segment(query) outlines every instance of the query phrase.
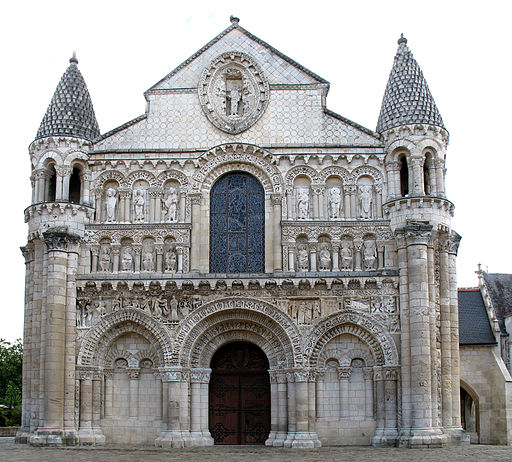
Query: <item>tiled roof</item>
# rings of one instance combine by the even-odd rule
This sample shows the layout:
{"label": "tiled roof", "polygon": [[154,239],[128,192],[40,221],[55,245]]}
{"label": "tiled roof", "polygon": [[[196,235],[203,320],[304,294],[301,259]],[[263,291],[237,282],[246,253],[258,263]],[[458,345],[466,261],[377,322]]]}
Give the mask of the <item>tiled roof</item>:
{"label": "tiled roof", "polygon": [[504,318],[507,316],[512,314],[512,274],[496,273],[487,273],[483,273],[484,282],[488,292],[497,318],[502,332],[506,332]]}
{"label": "tiled roof", "polygon": [[496,340],[492,332],[483,298],[479,289],[472,290],[459,290],[458,295],[459,317],[459,345],[496,345]]}
{"label": "tiled roof", "polygon": [[409,124],[428,124],[445,128],[441,117],[422,72],[407,45],[407,40],[402,36],[398,42],[399,46],[396,54],[385,92],[377,125],[376,131],[380,133],[392,128]]}
{"label": "tiled roof", "polygon": [[73,54],[69,66],[63,75],[57,87],[37,133],[36,139],[51,136],[61,135],[62,136],[71,136],[88,140],[92,140],[100,135],[100,133],[89,93],[82,75],[77,66],[78,61]]}

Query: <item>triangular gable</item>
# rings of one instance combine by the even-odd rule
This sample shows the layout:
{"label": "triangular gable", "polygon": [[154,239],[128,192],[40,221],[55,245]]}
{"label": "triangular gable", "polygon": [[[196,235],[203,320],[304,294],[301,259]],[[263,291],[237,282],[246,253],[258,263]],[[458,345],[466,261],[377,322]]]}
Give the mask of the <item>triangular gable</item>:
{"label": "triangular gable", "polygon": [[156,90],[163,90],[175,88],[196,88],[203,71],[213,59],[222,53],[230,51],[239,51],[251,55],[263,70],[270,84],[281,84],[285,85],[300,84],[329,84],[327,81],[272,47],[234,22],[230,27],[226,29],[148,90],[146,93]]}

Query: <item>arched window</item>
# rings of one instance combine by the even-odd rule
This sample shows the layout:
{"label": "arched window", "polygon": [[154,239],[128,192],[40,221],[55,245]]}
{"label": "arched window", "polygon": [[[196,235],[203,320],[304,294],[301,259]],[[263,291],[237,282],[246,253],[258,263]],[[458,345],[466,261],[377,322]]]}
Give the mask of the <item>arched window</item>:
{"label": "arched window", "polygon": [[406,197],[409,193],[409,175],[408,166],[405,154],[400,160],[401,161],[400,172],[400,192],[401,196]]}
{"label": "arched window", "polygon": [[81,177],[79,168],[74,167],[70,178],[69,185],[69,202],[73,203],[78,204],[80,203],[81,195]]}
{"label": "arched window", "polygon": [[225,175],[216,182],[211,190],[210,201],[210,273],[257,273],[264,272],[264,250],[265,204],[263,186],[252,176],[245,173],[236,172]]}
{"label": "arched window", "polygon": [[50,202],[54,202],[56,199],[56,173],[55,166],[51,164],[50,170],[50,174],[47,185],[47,190],[46,201]]}

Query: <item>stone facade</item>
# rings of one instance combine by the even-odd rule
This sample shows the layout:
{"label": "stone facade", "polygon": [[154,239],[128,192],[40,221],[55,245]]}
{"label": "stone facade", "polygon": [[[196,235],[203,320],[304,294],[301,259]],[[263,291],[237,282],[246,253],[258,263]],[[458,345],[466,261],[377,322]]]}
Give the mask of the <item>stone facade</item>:
{"label": "stone facade", "polygon": [[[460,421],[456,256],[460,236],[449,227],[454,205],[445,197],[444,162],[448,136],[434,103],[417,63],[401,37],[381,114],[380,133],[369,130],[325,108],[329,83],[246,31],[233,17],[230,27],[146,92],[147,113],[102,136],[84,135],[97,132],[92,104],[78,110],[61,80],[53,101],[71,101],[64,118],[52,104],[31,147],[33,202],[24,212],[30,235],[23,251],[26,262],[25,342],[22,428],[17,439],[37,445],[124,443],[153,443],[160,447],[209,445],[220,441],[211,428],[209,400],[212,358],[221,347],[232,342],[246,342],[260,348],[268,360],[270,385],[270,424],[264,441],[268,446],[305,448],[344,444],[438,446],[466,441]],[[423,105],[399,108],[396,81],[402,77],[419,92]],[[74,57],[62,81],[79,81],[88,96]]]}

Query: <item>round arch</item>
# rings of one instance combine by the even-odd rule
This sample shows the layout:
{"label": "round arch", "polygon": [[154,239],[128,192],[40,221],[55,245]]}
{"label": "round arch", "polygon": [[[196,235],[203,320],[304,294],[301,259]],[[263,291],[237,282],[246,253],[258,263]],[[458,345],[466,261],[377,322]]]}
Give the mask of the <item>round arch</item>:
{"label": "round arch", "polygon": [[368,345],[374,358],[376,365],[394,366],[398,365],[398,352],[394,342],[382,325],[364,313],[351,310],[339,313],[335,313],[322,320],[312,331],[304,343],[304,350],[305,354],[308,359],[308,364],[312,367],[318,367],[318,359],[324,347],[330,340],[339,335],[348,333],[358,338]]}
{"label": "round arch", "polygon": [[301,349],[301,336],[297,328],[289,316],[271,304],[256,299],[238,298],[224,298],[207,303],[183,320],[176,334],[172,358],[173,364],[189,367],[208,364],[215,350],[221,345],[230,341],[250,339],[266,353],[272,366],[277,366],[281,361],[285,361],[288,367],[297,367],[303,364],[303,357]]}
{"label": "round arch", "polygon": [[171,357],[172,341],[165,328],[148,315],[139,310],[133,309],[125,309],[123,310],[110,313],[104,316],[99,323],[92,327],[85,337],[83,341],[78,355],[77,364],[82,366],[97,365],[101,365],[104,363],[110,347],[114,341],[122,335],[133,332],[142,335],[155,349],[161,366],[168,365]]}

